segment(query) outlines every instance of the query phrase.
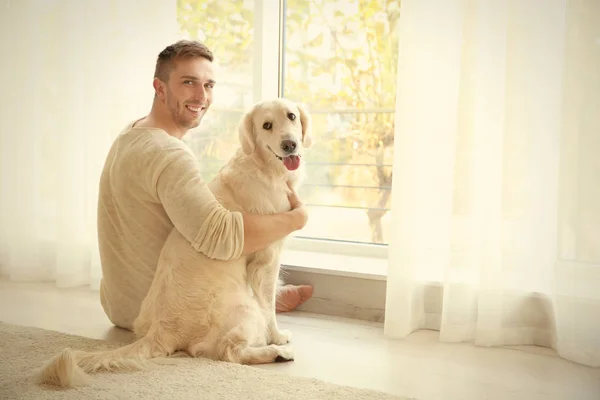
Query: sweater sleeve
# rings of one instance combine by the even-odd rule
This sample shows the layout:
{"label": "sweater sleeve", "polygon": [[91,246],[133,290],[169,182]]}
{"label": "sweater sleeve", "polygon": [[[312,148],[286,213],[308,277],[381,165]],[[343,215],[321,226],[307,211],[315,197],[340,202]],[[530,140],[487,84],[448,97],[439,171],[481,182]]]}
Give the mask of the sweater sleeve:
{"label": "sweater sleeve", "polygon": [[196,251],[203,253],[210,258],[224,260],[237,258],[241,256],[244,243],[244,234],[242,213],[234,211],[229,211],[218,202],[202,177],[198,162],[194,156],[183,148],[166,149],[165,161],[155,180],[156,193],[173,224],[179,231],[191,244]]}

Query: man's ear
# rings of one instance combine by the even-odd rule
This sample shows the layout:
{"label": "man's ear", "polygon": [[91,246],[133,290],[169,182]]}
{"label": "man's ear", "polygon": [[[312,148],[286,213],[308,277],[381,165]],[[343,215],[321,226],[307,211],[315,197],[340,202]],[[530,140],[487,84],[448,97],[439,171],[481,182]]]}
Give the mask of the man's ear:
{"label": "man's ear", "polygon": [[239,125],[238,131],[239,139],[242,149],[246,154],[250,154],[254,151],[255,145],[255,137],[253,120],[254,108],[248,110],[242,119]]}
{"label": "man's ear", "polygon": [[165,85],[160,79],[155,77],[153,80],[153,87],[155,91],[155,97],[162,99],[166,98],[165,97]]}
{"label": "man's ear", "polygon": [[312,131],[312,119],[306,107],[302,104],[297,104],[300,114],[300,119],[302,127],[302,139],[303,147],[307,148],[312,146],[313,142]]}

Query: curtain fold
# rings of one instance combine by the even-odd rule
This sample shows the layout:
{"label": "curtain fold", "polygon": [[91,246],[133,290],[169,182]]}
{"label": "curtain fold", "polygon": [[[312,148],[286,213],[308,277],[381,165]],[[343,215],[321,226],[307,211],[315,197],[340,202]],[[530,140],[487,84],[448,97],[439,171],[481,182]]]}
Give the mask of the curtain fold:
{"label": "curtain fold", "polygon": [[474,343],[485,346],[532,344],[556,348],[561,356],[587,365],[600,366],[600,291],[600,221],[600,194],[590,176],[599,176],[600,132],[600,3],[592,0],[487,1],[481,0],[403,0],[401,17],[395,127],[392,215],[385,326],[387,337],[404,337],[418,329],[439,329],[441,341]]}
{"label": "curtain fold", "polygon": [[4,92],[0,109],[0,173],[2,194],[0,198],[0,273],[16,281],[53,281],[60,287],[87,285],[98,288],[101,274],[96,235],[97,187],[105,156],[113,139],[128,122],[148,113],[153,94],[151,83],[156,55],[167,45],[178,39],[175,0],[82,2],[77,1],[3,0],[0,15],[1,34],[0,42],[3,59],[1,83]]}

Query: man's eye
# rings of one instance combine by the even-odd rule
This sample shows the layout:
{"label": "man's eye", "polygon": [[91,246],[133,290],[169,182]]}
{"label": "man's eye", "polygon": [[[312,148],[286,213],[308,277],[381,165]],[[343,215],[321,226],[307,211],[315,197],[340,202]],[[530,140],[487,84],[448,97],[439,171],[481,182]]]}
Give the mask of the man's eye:
{"label": "man's eye", "polygon": [[188,80],[184,81],[185,86],[186,85],[190,85],[193,84],[193,81],[189,80]]}

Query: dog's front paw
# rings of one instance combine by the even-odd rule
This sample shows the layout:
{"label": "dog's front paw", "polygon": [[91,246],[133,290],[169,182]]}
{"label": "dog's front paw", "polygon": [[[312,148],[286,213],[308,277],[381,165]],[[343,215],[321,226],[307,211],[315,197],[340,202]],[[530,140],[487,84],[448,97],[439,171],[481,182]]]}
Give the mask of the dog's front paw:
{"label": "dog's front paw", "polygon": [[277,355],[274,361],[277,362],[283,362],[294,361],[294,353],[292,349],[284,347],[280,347]]}
{"label": "dog's front paw", "polygon": [[271,344],[281,345],[289,343],[292,335],[290,331],[286,330],[276,330],[271,332],[271,341],[270,339]]}

